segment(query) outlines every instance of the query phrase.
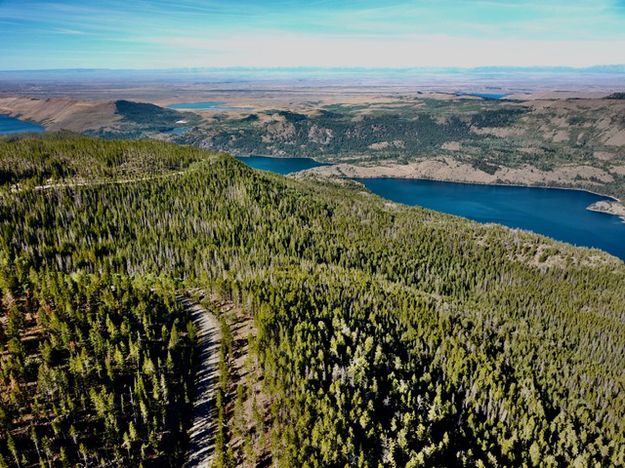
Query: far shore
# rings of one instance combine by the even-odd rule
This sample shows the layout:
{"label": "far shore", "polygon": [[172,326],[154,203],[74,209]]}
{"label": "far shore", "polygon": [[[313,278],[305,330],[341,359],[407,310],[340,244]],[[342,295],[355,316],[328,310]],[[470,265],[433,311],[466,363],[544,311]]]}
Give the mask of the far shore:
{"label": "far shore", "polygon": [[[357,169],[368,169],[387,168],[390,166],[348,166],[355,169],[354,174],[335,173],[332,168],[339,165],[349,165],[344,163],[335,163],[320,161],[313,158],[307,158],[324,165],[317,167],[300,171],[302,173],[311,173],[315,175],[334,176],[334,177],[354,179],[403,179],[432,181],[464,184],[498,186],[503,186],[527,188],[540,188],[560,190],[570,190],[590,193],[602,197],[609,198],[618,203],[624,203],[621,199],[612,195],[584,188],[550,184],[513,182],[492,181],[482,181],[469,178],[456,178],[424,176],[420,175],[392,174],[381,174],[366,172],[361,172]],[[263,157],[272,158],[289,159],[289,157],[264,155],[257,155]]]}
{"label": "far shore", "polygon": [[[436,181],[452,183],[531,188],[540,188],[558,190],[570,190],[589,193],[609,199],[596,202],[588,206],[587,210],[618,216],[625,221],[625,205],[622,200],[614,196],[585,188],[575,187],[545,183],[502,182],[501,180],[482,180],[478,177],[471,177],[475,169],[468,173],[466,177],[458,177],[458,171],[453,171],[457,177],[451,177],[440,173],[436,176],[426,175],[419,171],[412,172],[403,170],[393,171],[396,167],[391,165],[383,166],[359,166],[343,163],[321,166],[299,172],[303,174],[312,174],[321,176],[354,179],[393,178],[402,179]],[[396,165],[400,167],[407,165]]]}

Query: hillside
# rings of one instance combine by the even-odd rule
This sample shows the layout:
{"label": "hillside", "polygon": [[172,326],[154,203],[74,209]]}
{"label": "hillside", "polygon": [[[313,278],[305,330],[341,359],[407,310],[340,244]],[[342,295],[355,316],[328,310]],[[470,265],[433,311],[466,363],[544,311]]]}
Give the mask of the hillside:
{"label": "hillside", "polygon": [[[325,466],[516,465],[617,465],[625,463],[625,264],[599,251],[576,248],[536,235],[385,202],[351,183],[289,178],[253,171],[229,156],[158,142],[107,141],[67,135],[0,140],[0,164],[6,181],[0,194],[0,287],[2,291],[0,399],[0,461],[27,466],[45,462],[179,465],[184,450],[195,330],[174,299],[178,292],[198,287],[209,292],[223,323],[215,462],[223,466],[274,462],[282,466],[321,465]],[[74,163],[68,171],[55,169],[71,156]],[[122,167],[135,161],[131,176]],[[32,187],[43,179],[48,188]]]}
{"label": "hillside", "polygon": [[44,138],[36,137],[6,137],[0,147],[0,186],[10,186],[23,188],[59,184],[63,183],[82,184],[98,182],[127,181],[154,176],[171,174],[187,168],[195,163],[212,157],[211,153],[193,148],[187,148],[184,153],[172,152],[170,146],[138,141],[131,145],[123,141],[110,141],[80,138],[70,133],[51,133]]}
{"label": "hillside", "polygon": [[[317,175],[357,177],[401,177],[481,183],[550,186],[591,190],[623,200],[625,195],[625,102],[617,92],[601,98],[579,97],[565,93],[563,98],[527,96],[501,100],[488,99],[444,93],[415,93],[405,90],[387,96],[379,95],[356,99],[349,94],[335,96],[331,104],[308,96],[277,103],[287,107],[270,108],[262,91],[245,93],[248,102],[259,101],[254,111],[197,111],[181,112],[152,104],[123,100],[106,102],[76,101],[60,98],[43,100],[24,98],[0,98],[0,112],[34,120],[53,130],[65,129],[107,138],[149,138],[193,145],[207,149],[242,154],[310,157],[340,165],[315,169]],[[235,92],[230,98],[242,99]]]}
{"label": "hillside", "polygon": [[277,110],[254,113],[244,118],[216,119],[206,126],[187,133],[179,140],[207,148],[246,154],[313,157],[317,159],[342,164],[337,168],[327,167],[315,170],[316,174],[345,174],[358,177],[388,176],[485,183],[500,183],[584,188],[625,199],[625,100],[613,98],[609,99],[552,99],[525,101],[491,100],[449,96],[434,99],[418,96],[389,97],[386,102],[332,105],[295,112]]}
{"label": "hillside", "polygon": [[65,98],[53,98],[43,99],[23,97],[0,97],[0,113],[40,123],[48,130],[57,131],[61,130],[121,138],[157,137],[161,135],[168,135],[182,121],[190,125],[199,122],[200,118],[192,113],[179,112],[150,104],[123,100],[103,101],[80,100]]}
{"label": "hillside", "polygon": [[111,102],[105,102],[57,98],[42,99],[23,97],[5,97],[0,99],[0,113],[6,114],[16,117],[37,122],[41,124],[50,130],[59,130],[82,131],[114,127],[120,119],[115,113],[115,104]]}

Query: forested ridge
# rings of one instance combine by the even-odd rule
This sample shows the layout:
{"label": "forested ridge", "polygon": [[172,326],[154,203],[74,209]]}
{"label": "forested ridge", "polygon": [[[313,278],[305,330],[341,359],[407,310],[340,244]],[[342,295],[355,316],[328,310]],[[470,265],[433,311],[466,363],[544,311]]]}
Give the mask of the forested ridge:
{"label": "forested ridge", "polygon": [[170,147],[145,141],[136,141],[132,146],[122,141],[110,141],[78,138],[72,133],[52,133],[43,138],[25,136],[5,137],[4,144],[0,144],[0,186],[9,185],[18,185],[25,188],[66,181],[77,183],[100,181],[124,180],[155,175],[188,168],[193,163],[207,158],[210,153],[188,147],[184,154],[172,153]]}
{"label": "forested ridge", "polygon": [[[273,462],[283,466],[557,465],[602,466],[625,464],[625,265],[595,250],[577,249],[539,236],[385,202],[355,185],[340,186],[330,182],[290,179],[251,170],[229,156],[155,142],[113,142],[63,135],[1,141],[0,164],[13,186],[23,178],[66,181],[44,190],[5,186],[0,196],[0,248],[2,297],[0,398],[0,461],[12,465],[95,463],[178,464],[184,449],[185,414],[188,410],[194,328],[174,299],[177,292],[195,286],[232,300],[253,314],[256,333],[248,347],[261,364],[264,390],[271,396],[271,415],[265,423]],[[169,177],[139,177],[133,182],[81,186],[66,183],[86,169],[79,164],[72,174],[49,170],[53,158],[36,155],[42,146],[51,155],[70,147],[76,161],[92,161],[93,168],[117,154],[143,154],[132,174],[155,174],[150,156],[171,161],[158,172]],[[29,170],[11,169],[22,154]],[[223,465],[236,463],[227,453],[217,459]],[[254,453],[247,453],[244,463],[254,464]]]}

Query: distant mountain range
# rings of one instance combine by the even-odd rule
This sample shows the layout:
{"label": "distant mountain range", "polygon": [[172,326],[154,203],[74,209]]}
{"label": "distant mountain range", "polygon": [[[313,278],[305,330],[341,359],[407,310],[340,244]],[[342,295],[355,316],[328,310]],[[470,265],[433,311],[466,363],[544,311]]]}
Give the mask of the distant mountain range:
{"label": "distant mountain range", "polygon": [[525,74],[529,73],[568,74],[625,74],[625,64],[609,64],[582,68],[572,67],[513,67],[487,66],[471,68],[451,67],[382,68],[352,67],[329,68],[319,67],[278,67],[274,68],[232,67],[171,68],[159,69],[69,69],[19,70],[0,70],[0,80],[24,79],[57,78],[79,77],[102,78],[142,77],[155,79],[162,76],[215,75],[225,74],[250,75],[275,75],[324,74],[335,75],[356,73],[360,74],[381,75],[440,74],[464,74],[468,75],[497,73],[498,74]]}

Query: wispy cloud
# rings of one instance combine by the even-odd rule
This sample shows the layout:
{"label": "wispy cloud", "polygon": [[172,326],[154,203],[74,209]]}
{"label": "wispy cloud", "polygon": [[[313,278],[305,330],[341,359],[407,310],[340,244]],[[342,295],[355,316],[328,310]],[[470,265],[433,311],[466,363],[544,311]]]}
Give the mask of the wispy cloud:
{"label": "wispy cloud", "polygon": [[601,63],[625,63],[625,0],[390,0],[244,0],[232,1],[210,0],[107,0],[0,0],[0,50],[3,68],[34,68],[39,63],[53,63],[60,67],[70,65],[115,67],[184,66],[294,66],[298,65],[333,66],[408,66],[431,65],[467,66],[482,65],[587,65]]}
{"label": "wispy cloud", "polygon": [[[283,35],[270,34],[230,38],[201,39],[183,36],[169,37],[147,37],[142,40],[163,46],[172,47],[203,58],[199,66],[215,65],[215,59],[221,67],[242,65],[258,67],[274,66],[279,67],[306,66],[331,67],[434,67],[452,66],[469,67],[493,65],[500,66],[588,66],[604,63],[623,63],[625,59],[621,51],[625,49],[625,39],[617,41],[582,41],[465,39],[460,43],[456,37],[445,35],[428,36],[414,35],[398,38],[351,38],[339,36]],[[188,65],[179,61],[178,65]]]}
{"label": "wispy cloud", "polygon": [[83,35],[87,34],[83,31],[73,29],[61,28],[57,28],[53,29],[53,32],[60,34],[73,35]]}

